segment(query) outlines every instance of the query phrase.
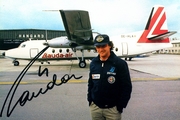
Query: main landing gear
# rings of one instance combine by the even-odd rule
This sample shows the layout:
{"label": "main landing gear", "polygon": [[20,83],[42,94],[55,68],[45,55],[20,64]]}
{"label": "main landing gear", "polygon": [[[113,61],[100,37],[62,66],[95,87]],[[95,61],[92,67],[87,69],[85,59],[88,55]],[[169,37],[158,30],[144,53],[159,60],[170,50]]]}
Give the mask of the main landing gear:
{"label": "main landing gear", "polygon": [[79,60],[79,67],[81,68],[85,68],[86,66],[86,64],[85,60]]}
{"label": "main landing gear", "polygon": [[[129,57],[129,61],[131,61],[133,57]],[[128,58],[126,56],[125,60],[127,61]]]}
{"label": "main landing gear", "polygon": [[85,68],[86,66],[86,62],[84,58],[84,50],[83,49],[81,50],[82,54],[82,58],[80,60],[77,56],[76,53],[76,49],[74,49],[76,48],[72,49],[76,56],[79,61],[79,67],[81,68]]}

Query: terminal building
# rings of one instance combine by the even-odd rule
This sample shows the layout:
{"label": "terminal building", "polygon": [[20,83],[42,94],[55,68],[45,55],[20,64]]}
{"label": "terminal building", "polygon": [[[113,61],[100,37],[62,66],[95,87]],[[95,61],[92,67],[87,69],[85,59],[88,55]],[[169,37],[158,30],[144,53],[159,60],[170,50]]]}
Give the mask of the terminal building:
{"label": "terminal building", "polygon": [[[180,38],[174,37],[175,38],[171,38],[171,39],[173,46],[173,47],[168,48],[164,49],[164,52],[170,54],[180,54]],[[176,42],[177,41],[179,42]],[[174,42],[174,43],[173,44],[173,42]]]}
{"label": "terminal building", "polygon": [[174,36],[170,37],[170,40],[172,44],[172,47],[159,50],[158,52],[157,50],[157,53],[164,54],[176,54],[180,55],[180,33],[177,33],[176,36]]}
{"label": "terminal building", "polygon": [[11,29],[7,30],[0,30],[0,50],[7,50],[9,49],[18,47],[20,44],[21,43],[30,39],[35,40],[49,40],[56,37],[65,36],[67,35],[65,31],[57,30],[51,30],[35,29]]}

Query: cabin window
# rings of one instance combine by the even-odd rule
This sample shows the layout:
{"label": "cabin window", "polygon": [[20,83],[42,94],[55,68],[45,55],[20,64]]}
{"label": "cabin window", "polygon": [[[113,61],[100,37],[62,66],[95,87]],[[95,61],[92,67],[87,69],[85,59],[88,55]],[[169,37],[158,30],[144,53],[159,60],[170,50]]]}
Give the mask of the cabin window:
{"label": "cabin window", "polygon": [[66,52],[69,52],[69,49],[66,49]]}
{"label": "cabin window", "polygon": [[121,35],[121,38],[125,38],[125,35]]}
{"label": "cabin window", "polygon": [[62,49],[59,49],[60,54],[62,51]]}
{"label": "cabin window", "polygon": [[56,51],[53,49],[52,52],[53,53]]}

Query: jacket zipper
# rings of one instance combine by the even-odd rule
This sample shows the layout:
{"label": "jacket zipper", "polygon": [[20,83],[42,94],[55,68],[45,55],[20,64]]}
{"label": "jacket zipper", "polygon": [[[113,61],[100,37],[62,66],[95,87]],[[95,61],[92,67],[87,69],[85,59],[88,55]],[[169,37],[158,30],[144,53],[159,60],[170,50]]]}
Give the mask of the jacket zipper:
{"label": "jacket zipper", "polygon": [[102,67],[104,67],[104,62],[102,62]]}
{"label": "jacket zipper", "polygon": [[102,65],[101,69],[100,78],[100,97],[102,94],[102,90],[103,88],[102,89],[103,85],[103,79],[104,75],[103,77],[104,70],[103,66],[104,68],[104,62],[102,62],[101,67]]}

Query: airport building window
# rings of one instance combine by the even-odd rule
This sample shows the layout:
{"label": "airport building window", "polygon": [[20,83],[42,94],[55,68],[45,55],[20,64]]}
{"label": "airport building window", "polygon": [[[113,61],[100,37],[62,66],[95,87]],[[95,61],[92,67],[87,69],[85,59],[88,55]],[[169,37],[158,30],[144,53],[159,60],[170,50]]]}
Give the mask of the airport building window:
{"label": "airport building window", "polygon": [[19,38],[23,37],[21,36],[23,35],[19,34]]}
{"label": "airport building window", "polygon": [[26,37],[29,38],[29,34],[26,34]]}
{"label": "airport building window", "polygon": [[37,37],[40,38],[40,34],[38,34]]}
{"label": "airport building window", "polygon": [[36,34],[34,34],[34,38],[36,38]]}
{"label": "airport building window", "polygon": [[33,36],[34,35],[30,34],[30,38],[33,38]]}
{"label": "airport building window", "polygon": [[25,38],[25,34],[23,34],[23,38]]}

